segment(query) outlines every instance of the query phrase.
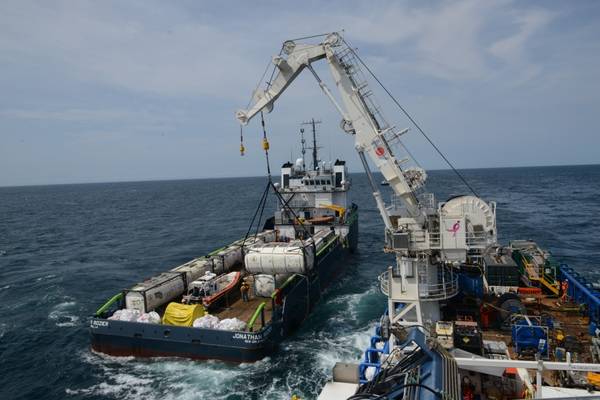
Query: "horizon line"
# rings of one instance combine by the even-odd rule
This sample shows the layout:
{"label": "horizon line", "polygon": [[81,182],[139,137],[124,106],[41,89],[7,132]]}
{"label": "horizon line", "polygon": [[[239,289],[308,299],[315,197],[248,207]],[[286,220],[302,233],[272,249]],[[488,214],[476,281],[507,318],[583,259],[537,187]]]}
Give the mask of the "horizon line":
{"label": "horizon line", "polygon": [[[9,185],[4,185],[0,184],[0,188],[19,188],[26,187],[49,186],[72,185],[100,184],[123,183],[165,182],[170,181],[212,180],[223,179],[256,178],[267,177],[265,175],[244,175],[240,176],[203,177],[175,178],[168,178],[130,179],[108,181],[104,180],[55,183],[40,183]],[[587,163],[583,164],[567,164],[545,165],[512,166],[490,167],[481,167],[455,168],[459,171],[479,170],[500,169],[512,169],[535,168],[579,167],[588,166],[599,166],[600,163]],[[426,170],[427,172],[434,171],[453,171],[449,168],[435,168]],[[364,170],[360,171],[350,171],[350,174],[365,174]],[[372,173],[381,173],[376,170]]]}

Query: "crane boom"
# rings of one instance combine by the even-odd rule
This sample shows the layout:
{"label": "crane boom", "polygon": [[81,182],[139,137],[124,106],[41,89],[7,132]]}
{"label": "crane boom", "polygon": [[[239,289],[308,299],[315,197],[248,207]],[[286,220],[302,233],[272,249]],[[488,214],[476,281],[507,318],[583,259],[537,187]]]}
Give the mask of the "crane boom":
{"label": "crane boom", "polygon": [[[279,56],[273,57],[273,62],[278,70],[277,75],[266,90],[259,90],[255,92],[249,109],[237,111],[236,116],[242,124],[247,124],[255,115],[263,110],[270,112],[274,103],[304,69],[309,69],[317,80],[321,88],[342,116],[342,127],[346,132],[355,134],[355,147],[361,156],[365,153],[369,156],[388,182],[395,193],[402,201],[410,218],[421,219],[425,218],[414,192],[401,167],[401,161],[396,158],[385,135],[392,129],[382,125],[375,115],[380,112],[367,101],[366,94],[367,82],[357,82],[355,71],[359,66],[348,61],[347,55],[354,53],[344,43],[339,34],[333,33],[328,35],[324,41],[315,45],[297,44],[290,41],[284,43],[282,53],[288,57]],[[312,63],[323,59],[327,61],[343,104],[339,104],[312,67]],[[378,191],[374,188],[376,200],[381,214],[388,229],[392,228],[385,207]],[[343,51],[335,51],[341,47]]]}

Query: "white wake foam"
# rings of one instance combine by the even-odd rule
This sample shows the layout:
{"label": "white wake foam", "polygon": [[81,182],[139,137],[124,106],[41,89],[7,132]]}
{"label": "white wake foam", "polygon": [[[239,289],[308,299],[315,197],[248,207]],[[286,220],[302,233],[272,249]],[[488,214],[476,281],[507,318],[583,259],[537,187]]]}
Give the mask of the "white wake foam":
{"label": "white wake foam", "polygon": [[72,301],[67,301],[56,305],[49,314],[48,317],[50,320],[54,321],[56,326],[61,327],[69,327],[78,326],[80,318],[72,313],[73,309],[76,305],[76,302]]}
{"label": "white wake foam", "polygon": [[54,278],[58,275],[52,274],[48,274],[50,275],[41,276],[43,277],[38,277],[36,280],[37,282]]}
{"label": "white wake foam", "polygon": [[[255,363],[233,365],[215,361],[202,362],[169,358],[146,360],[136,359],[132,357],[113,357],[84,351],[81,356],[97,383],[87,387],[70,387],[66,393],[83,397],[101,397],[130,400],[173,400],[259,398],[289,400],[294,393],[303,399],[316,398],[321,388],[331,376],[332,368],[336,362],[359,362],[373,332],[375,321],[356,321],[362,309],[369,306],[378,289],[374,286],[362,293],[345,294],[328,299],[327,303],[334,306],[330,318],[336,322],[327,321],[319,330],[305,332],[282,343],[278,354]],[[69,310],[71,306],[63,303],[62,308]],[[349,327],[344,329],[339,326]]]}

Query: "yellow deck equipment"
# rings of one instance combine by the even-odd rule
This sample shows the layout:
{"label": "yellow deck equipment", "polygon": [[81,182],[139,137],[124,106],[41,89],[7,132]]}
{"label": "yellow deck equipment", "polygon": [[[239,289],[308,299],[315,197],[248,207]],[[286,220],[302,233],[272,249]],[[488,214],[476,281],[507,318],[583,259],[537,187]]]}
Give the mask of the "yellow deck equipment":
{"label": "yellow deck equipment", "polygon": [[166,309],[161,323],[168,325],[181,326],[186,326],[191,327],[195,319],[202,317],[205,313],[204,307],[198,304],[194,305],[188,305],[179,303],[171,302]]}

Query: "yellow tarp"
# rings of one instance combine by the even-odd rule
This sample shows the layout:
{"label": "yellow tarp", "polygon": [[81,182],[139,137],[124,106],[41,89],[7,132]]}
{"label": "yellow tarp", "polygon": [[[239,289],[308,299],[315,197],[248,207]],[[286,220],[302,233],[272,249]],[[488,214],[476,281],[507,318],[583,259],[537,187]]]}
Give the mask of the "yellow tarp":
{"label": "yellow tarp", "polygon": [[195,319],[202,317],[205,313],[204,307],[198,304],[194,305],[189,305],[171,302],[167,307],[163,316],[162,323],[168,325],[183,326],[187,326],[191,327]]}

